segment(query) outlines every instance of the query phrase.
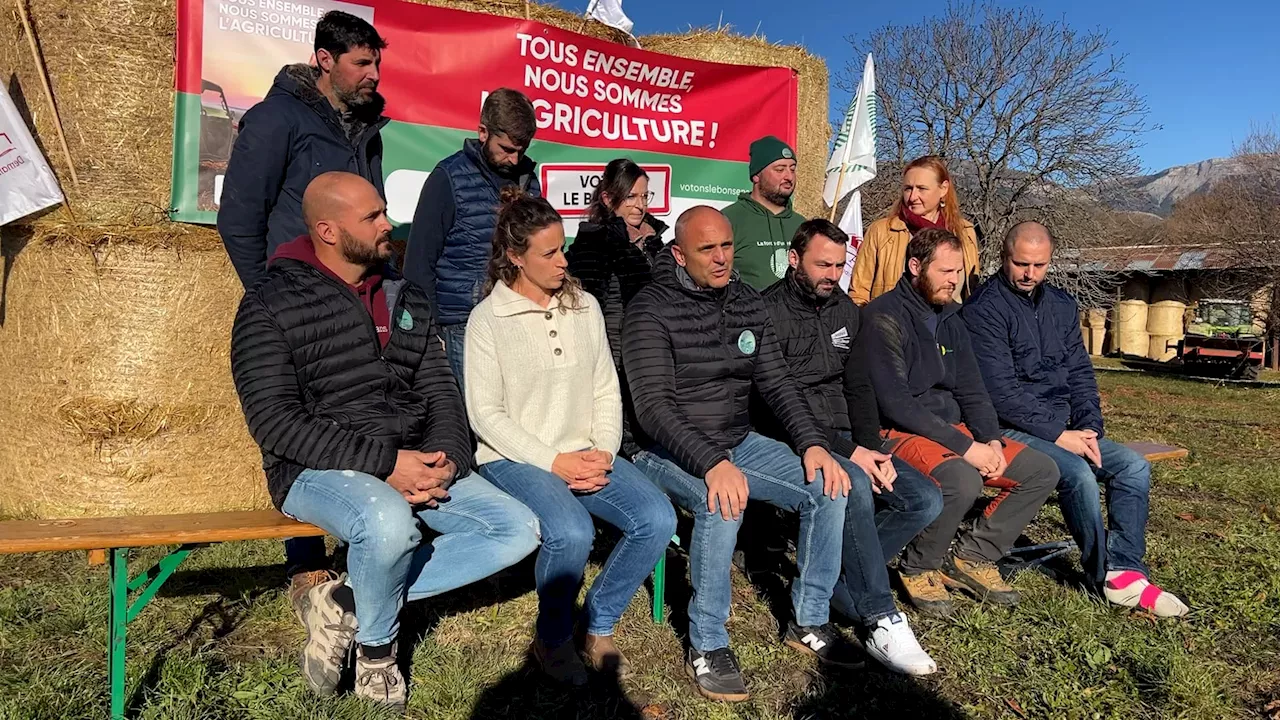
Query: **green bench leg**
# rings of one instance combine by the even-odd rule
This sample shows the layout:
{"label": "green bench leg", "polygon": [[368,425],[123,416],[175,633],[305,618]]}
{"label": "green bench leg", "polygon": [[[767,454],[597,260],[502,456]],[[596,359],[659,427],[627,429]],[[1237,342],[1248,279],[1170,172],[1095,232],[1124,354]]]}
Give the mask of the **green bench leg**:
{"label": "green bench leg", "polygon": [[128,589],[127,555],[129,550],[122,548],[109,550],[110,594],[108,667],[110,690],[111,720],[124,720],[127,609]]}
{"label": "green bench leg", "polygon": [[666,571],[666,556],[664,552],[657,562],[654,569],[653,578],[652,616],[654,624],[662,624],[664,617],[665,575]]}
{"label": "green bench leg", "polygon": [[[126,668],[126,636],[127,626],[154,597],[162,585],[197,545],[184,545],[163,558],[154,566],[130,580],[127,566],[128,548],[114,548],[109,551],[109,568],[110,596],[108,652],[108,677],[110,689],[110,720],[123,720],[125,716]],[[133,603],[129,603],[129,593],[138,590],[139,594]]]}
{"label": "green bench leg", "polygon": [[[666,551],[656,563],[653,574],[653,591],[652,614],[654,623],[660,624],[664,621],[665,600]],[[673,535],[670,543],[678,547],[680,543],[678,536]]]}

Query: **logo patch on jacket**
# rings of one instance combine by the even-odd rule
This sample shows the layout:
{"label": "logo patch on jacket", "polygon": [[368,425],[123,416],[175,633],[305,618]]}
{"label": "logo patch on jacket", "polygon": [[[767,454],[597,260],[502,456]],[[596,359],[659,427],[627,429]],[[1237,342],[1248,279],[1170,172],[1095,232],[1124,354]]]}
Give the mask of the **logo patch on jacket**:
{"label": "logo patch on jacket", "polygon": [[745,330],[738,336],[737,345],[739,349],[743,354],[748,355],[752,354],[756,348],[756,338],[754,334],[751,330]]}
{"label": "logo patch on jacket", "polygon": [[850,348],[851,339],[848,331],[846,327],[842,327],[830,335],[831,342],[833,346],[842,350],[846,350]]}
{"label": "logo patch on jacket", "polygon": [[412,316],[406,309],[402,308],[397,319],[397,324],[399,328],[405,331],[413,330],[414,324]]}

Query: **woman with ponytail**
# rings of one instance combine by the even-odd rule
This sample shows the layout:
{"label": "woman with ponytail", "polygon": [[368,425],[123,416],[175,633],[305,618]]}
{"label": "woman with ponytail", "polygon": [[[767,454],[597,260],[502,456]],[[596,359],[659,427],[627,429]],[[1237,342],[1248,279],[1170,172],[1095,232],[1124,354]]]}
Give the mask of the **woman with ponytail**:
{"label": "woman with ponytail", "polygon": [[856,256],[849,292],[855,303],[861,306],[892,289],[904,272],[907,244],[918,230],[931,227],[947,229],[962,241],[965,269],[964,283],[956,289],[955,301],[959,302],[968,297],[976,287],[979,257],[976,232],[973,224],[962,216],[954,185],[944,161],[936,155],[927,155],[911,161],[904,170],[902,192],[888,213],[869,227]]}
{"label": "woman with ponytail", "polygon": [[[466,406],[477,440],[476,461],[482,475],[529,507],[538,518],[542,544],[534,569],[540,607],[532,653],[549,677],[574,685],[587,683],[586,666],[625,678],[631,667],[612,639],[615,624],[665,549],[675,529],[675,514],[665,495],[628,461],[617,457],[622,431],[622,406],[618,378],[598,302],[567,273],[562,220],[546,199],[524,196],[517,187],[504,188],[488,269],[488,293],[470,315],[466,332],[464,365]],[[574,640],[574,608],[595,534],[593,516],[617,527],[623,534],[585,598],[585,640],[579,649]]]}

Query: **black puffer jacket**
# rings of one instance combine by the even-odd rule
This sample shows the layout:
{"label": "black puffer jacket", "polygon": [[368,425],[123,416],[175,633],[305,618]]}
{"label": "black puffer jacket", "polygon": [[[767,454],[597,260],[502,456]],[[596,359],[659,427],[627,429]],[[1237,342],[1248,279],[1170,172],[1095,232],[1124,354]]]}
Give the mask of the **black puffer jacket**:
{"label": "black puffer jacket", "polygon": [[233,328],[231,352],[232,372],[250,432],[262,450],[270,495],[279,508],[302,469],[359,471],[385,479],[394,469],[398,450],[442,451],[456,464],[458,478],[471,471],[473,456],[463,402],[438,338],[431,308],[423,291],[383,268],[386,300],[391,309],[391,336],[385,348],[380,347],[372,318],[353,290],[299,259],[273,259],[264,280],[244,295]]}
{"label": "black puffer jacket", "polygon": [[799,450],[829,446],[786,363],[760,294],[734,277],[725,289],[700,289],[677,263],[668,247],[658,254],[653,271],[654,281],[635,297],[627,308],[622,335],[624,365],[641,431],[636,436],[642,448],[655,443],[668,450],[686,472],[701,478],[745,438],[751,429],[748,406],[754,386],[779,418]]}
{"label": "black puffer jacket", "polygon": [[[878,408],[860,353],[854,353],[853,342],[860,330],[860,313],[847,294],[838,289],[823,301],[798,283],[793,269],[789,269],[784,277],[762,293],[786,360],[820,426],[828,431],[832,449],[843,457],[851,457],[857,444],[877,451],[881,445]],[[764,434],[788,441],[778,420],[762,402],[753,403],[752,423]],[[846,438],[843,433],[852,433],[852,440]]]}
{"label": "black puffer jacket", "polygon": [[666,223],[646,214],[645,221],[654,230],[654,234],[644,239],[643,248],[631,241],[625,221],[617,215],[604,225],[588,222],[582,223],[572,244],[566,252],[568,271],[582,283],[583,288],[594,296],[600,305],[605,321],[608,338],[617,365],[621,368],[620,357],[621,352],[620,333],[625,308],[640,290],[652,281],[652,267],[657,254],[663,247],[662,235],[667,229]]}

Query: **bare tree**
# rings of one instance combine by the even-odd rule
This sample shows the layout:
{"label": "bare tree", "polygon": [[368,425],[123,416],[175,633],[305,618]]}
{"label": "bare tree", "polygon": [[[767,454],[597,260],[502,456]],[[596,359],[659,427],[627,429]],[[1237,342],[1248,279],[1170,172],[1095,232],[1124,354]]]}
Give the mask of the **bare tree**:
{"label": "bare tree", "polygon": [[[1049,221],[1054,232],[1075,244],[1080,228],[1063,227],[1062,223],[1078,219],[1106,184],[1138,173],[1140,166],[1135,153],[1143,133],[1152,130],[1145,101],[1122,75],[1124,57],[1111,54],[1114,44],[1103,30],[1076,31],[1061,20],[1047,20],[1036,9],[1005,9],[993,4],[951,4],[943,15],[913,25],[884,27],[865,37],[849,37],[856,59],[872,53],[876,62],[878,138],[882,175],[923,154],[944,156],[956,177],[964,211],[982,233],[984,266],[992,269],[1004,231],[1024,218]],[[848,65],[837,86],[852,91],[862,60]]]}

